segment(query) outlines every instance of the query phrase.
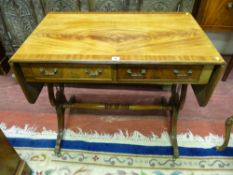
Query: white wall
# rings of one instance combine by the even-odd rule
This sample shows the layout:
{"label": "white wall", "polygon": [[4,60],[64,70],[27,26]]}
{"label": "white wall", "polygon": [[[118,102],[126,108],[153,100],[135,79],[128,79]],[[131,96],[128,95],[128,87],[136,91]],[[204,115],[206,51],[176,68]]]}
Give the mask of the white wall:
{"label": "white wall", "polygon": [[210,39],[221,54],[233,54],[233,32],[223,32],[225,33],[218,32],[220,33],[212,32],[207,32],[207,34]]}

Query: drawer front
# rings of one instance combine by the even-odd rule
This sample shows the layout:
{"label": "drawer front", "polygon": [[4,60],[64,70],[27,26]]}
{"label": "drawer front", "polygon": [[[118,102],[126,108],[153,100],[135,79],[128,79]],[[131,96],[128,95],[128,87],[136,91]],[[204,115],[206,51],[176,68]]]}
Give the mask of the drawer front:
{"label": "drawer front", "polygon": [[213,70],[213,66],[193,65],[133,65],[90,65],[68,64],[21,64],[22,71],[27,81],[34,82],[85,82],[96,83],[100,82],[119,83],[137,83],[160,84],[162,83],[167,84],[180,83],[189,84],[187,83],[203,84],[207,83]]}
{"label": "drawer front", "polygon": [[86,80],[112,80],[112,73],[111,66],[103,65],[79,65],[75,66],[70,66],[70,67],[65,69],[64,74],[63,72],[64,77],[68,77],[73,79]]}
{"label": "drawer front", "polygon": [[92,80],[99,81],[97,80],[103,81],[108,80],[112,80],[112,74],[111,67],[106,65],[77,65],[71,64],[67,65],[45,64],[24,64],[22,65],[21,66],[23,72],[27,80],[47,80],[45,81],[52,80],[50,81],[59,80],[67,80],[65,81],[80,80]]}
{"label": "drawer front", "polygon": [[180,82],[184,81],[185,82],[198,82],[203,69],[203,66],[199,65],[190,65],[192,66],[186,65],[179,65],[175,66],[167,65],[156,65],[154,66],[119,66],[117,70],[117,76],[119,81],[140,81],[138,82],[145,81],[159,81],[164,82],[162,81]]}

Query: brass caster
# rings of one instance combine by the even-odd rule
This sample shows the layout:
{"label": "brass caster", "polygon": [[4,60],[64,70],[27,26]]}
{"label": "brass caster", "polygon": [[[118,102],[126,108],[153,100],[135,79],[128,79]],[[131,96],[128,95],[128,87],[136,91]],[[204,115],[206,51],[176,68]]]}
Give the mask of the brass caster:
{"label": "brass caster", "polygon": [[175,159],[179,158],[179,152],[178,148],[173,148],[173,158]]}
{"label": "brass caster", "polygon": [[61,157],[61,148],[59,146],[55,146],[54,150],[55,156],[60,157]]}
{"label": "brass caster", "polygon": [[217,146],[215,147],[217,151],[222,151],[227,147],[223,146]]}

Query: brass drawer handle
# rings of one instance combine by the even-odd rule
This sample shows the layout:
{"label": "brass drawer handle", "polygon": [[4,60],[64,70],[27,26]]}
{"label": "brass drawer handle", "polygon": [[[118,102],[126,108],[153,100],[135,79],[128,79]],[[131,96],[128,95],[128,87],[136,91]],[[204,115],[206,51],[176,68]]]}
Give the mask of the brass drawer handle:
{"label": "brass drawer handle", "polygon": [[100,76],[103,72],[103,70],[99,69],[93,70],[89,69],[85,69],[84,72],[90,77],[95,77]]}
{"label": "brass drawer handle", "polygon": [[227,4],[227,8],[230,10],[233,9],[233,2],[228,2]]}
{"label": "brass drawer handle", "polygon": [[58,72],[58,70],[59,69],[55,68],[51,70],[47,70],[43,68],[40,68],[40,73],[46,76],[53,76],[57,74]]}
{"label": "brass drawer handle", "polygon": [[131,69],[127,69],[127,73],[130,74],[128,75],[134,78],[140,78],[145,76],[146,72],[146,70],[145,69],[141,69],[141,71],[139,72],[132,72],[132,70]]}
{"label": "brass drawer handle", "polygon": [[191,69],[190,69],[185,73],[181,73],[179,70],[175,69],[174,68],[173,72],[176,77],[183,77],[183,78],[192,76],[192,72],[193,73]]}

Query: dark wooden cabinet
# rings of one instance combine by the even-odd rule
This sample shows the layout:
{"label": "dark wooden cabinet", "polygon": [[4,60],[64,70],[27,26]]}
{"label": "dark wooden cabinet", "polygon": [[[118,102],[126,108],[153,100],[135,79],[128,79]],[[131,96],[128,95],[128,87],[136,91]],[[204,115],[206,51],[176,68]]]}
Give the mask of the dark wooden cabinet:
{"label": "dark wooden cabinet", "polygon": [[29,175],[31,174],[31,170],[28,166],[24,160],[20,159],[20,158],[16,152],[9,143],[7,139],[4,135],[2,131],[0,129],[0,174],[3,175]]}
{"label": "dark wooden cabinet", "polygon": [[233,31],[233,0],[201,0],[200,3],[199,12],[198,10],[197,20],[204,30],[209,31]]}
{"label": "dark wooden cabinet", "polygon": [[[233,32],[233,0],[199,0],[199,7],[198,12],[196,18],[199,23],[204,30],[208,32]],[[233,67],[233,54],[229,55],[231,58],[226,68],[225,75],[224,73],[223,80],[226,80]]]}

